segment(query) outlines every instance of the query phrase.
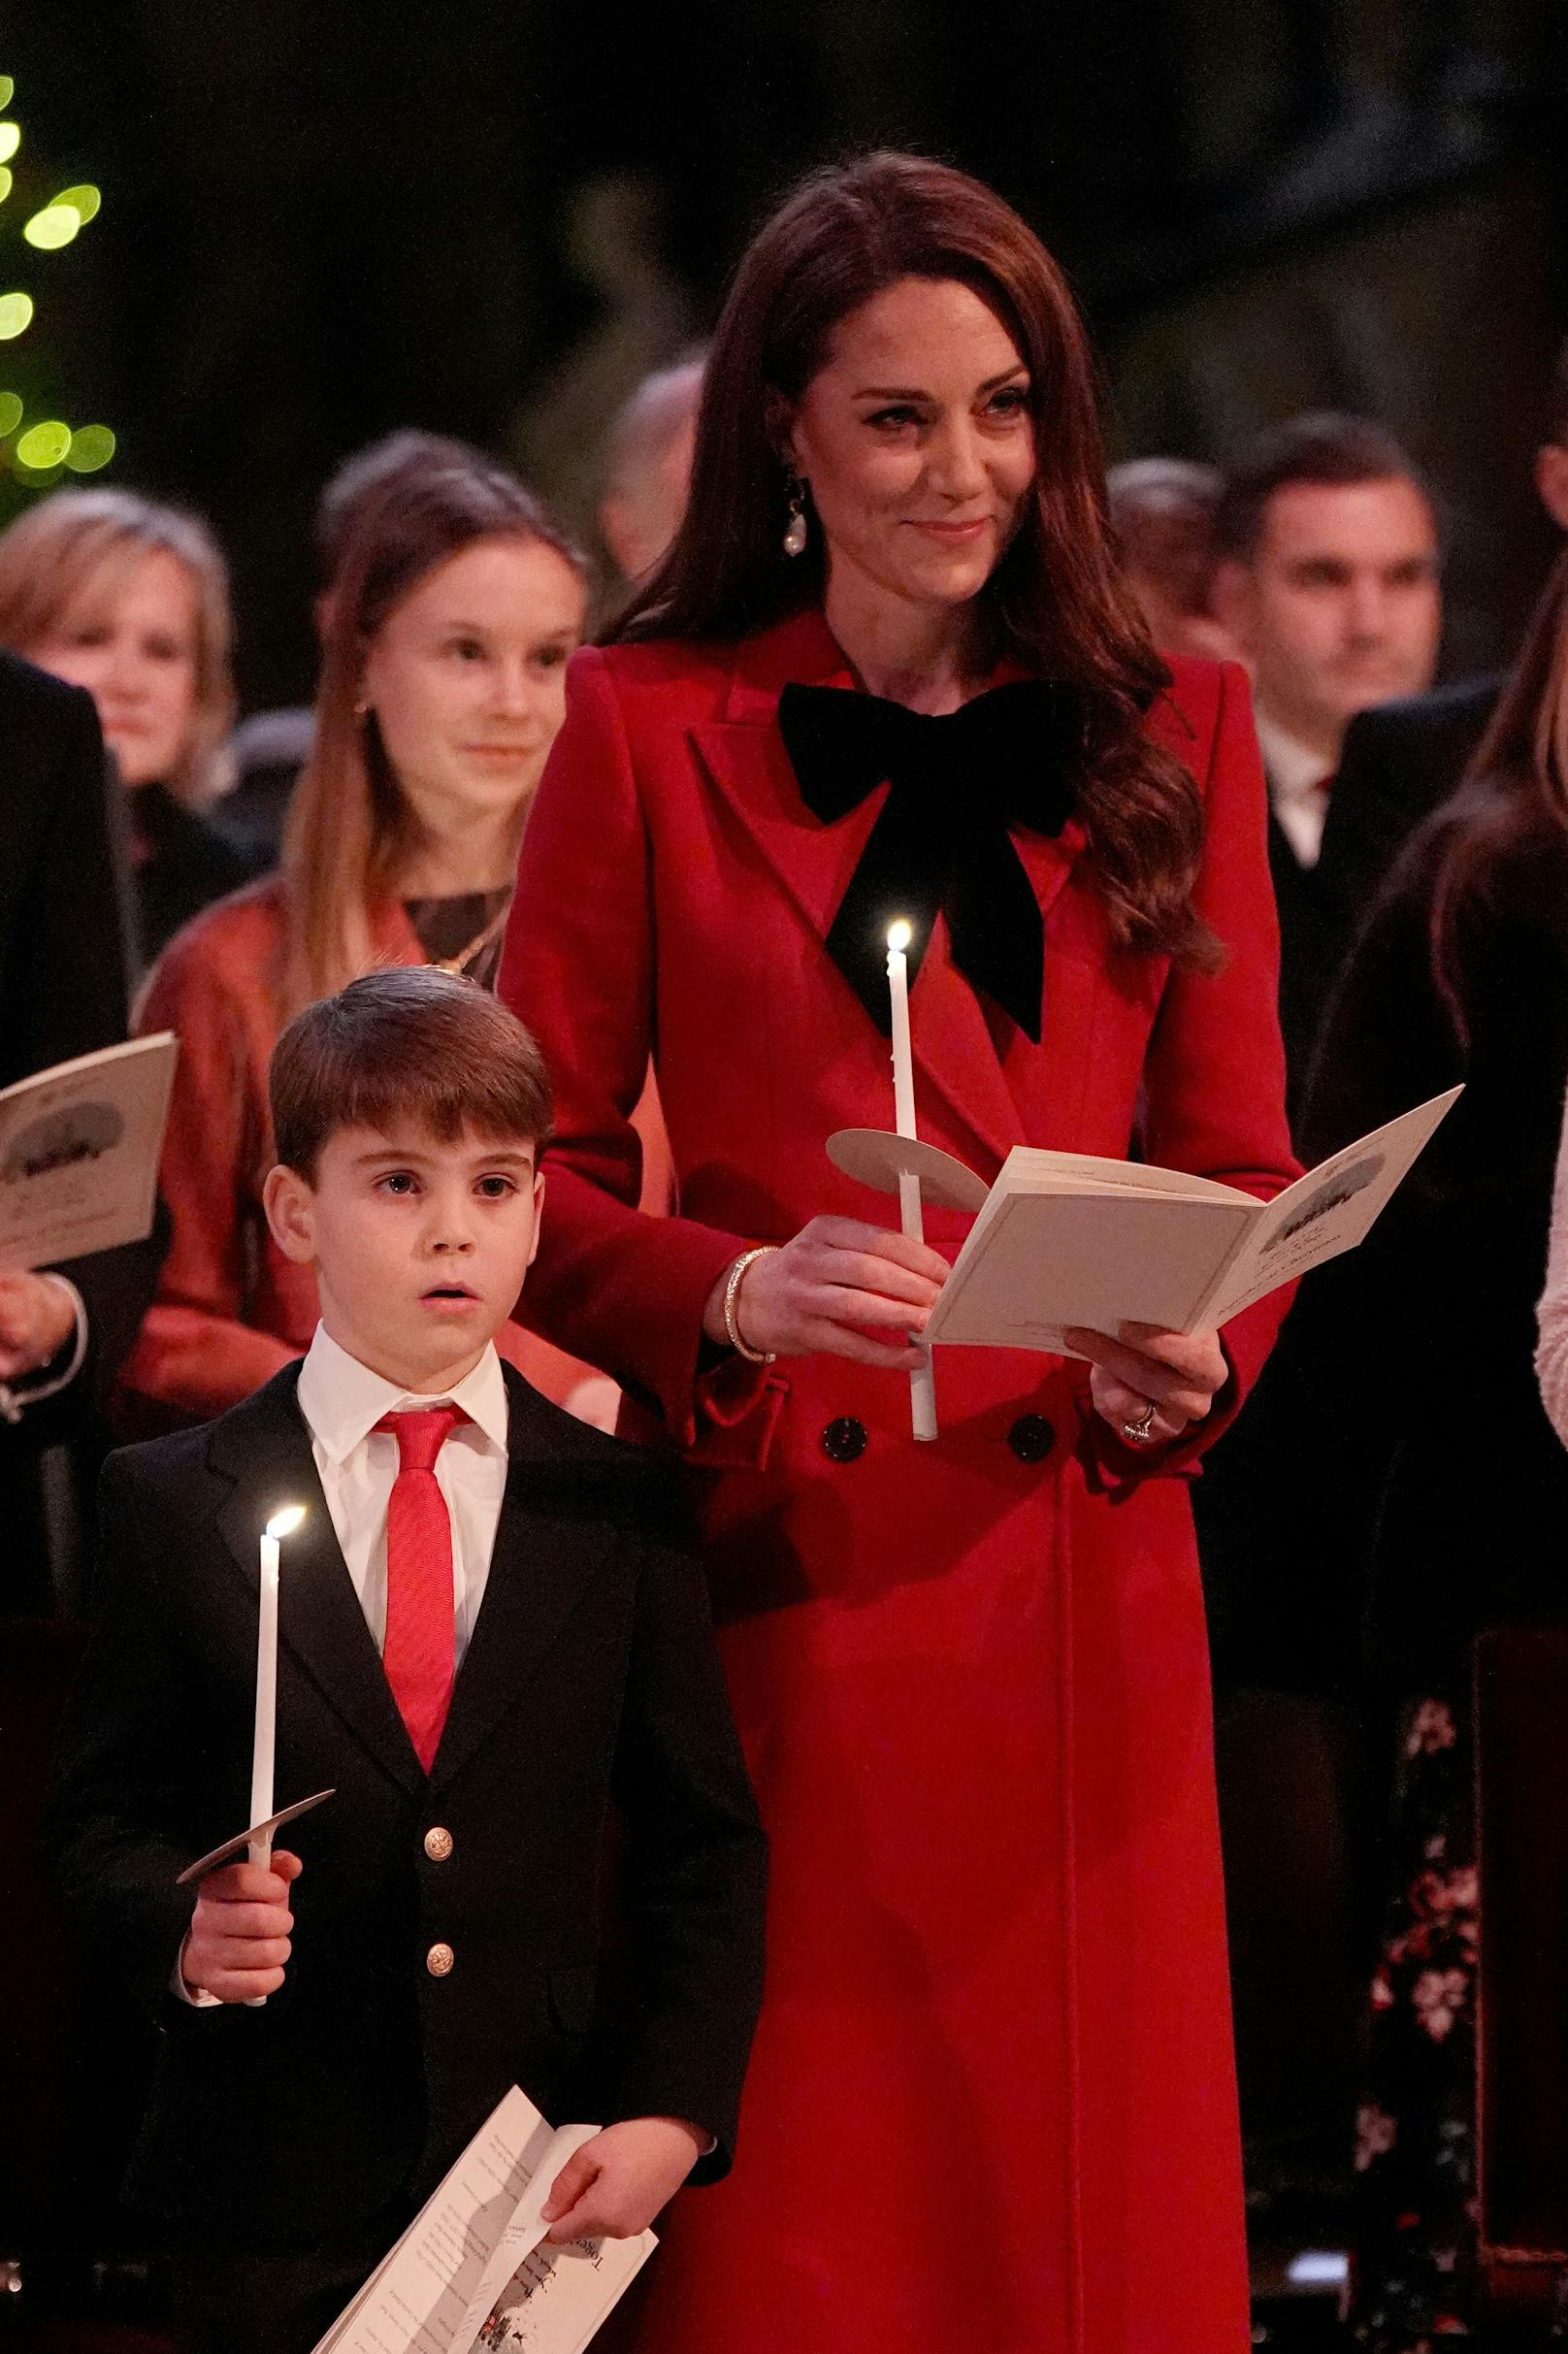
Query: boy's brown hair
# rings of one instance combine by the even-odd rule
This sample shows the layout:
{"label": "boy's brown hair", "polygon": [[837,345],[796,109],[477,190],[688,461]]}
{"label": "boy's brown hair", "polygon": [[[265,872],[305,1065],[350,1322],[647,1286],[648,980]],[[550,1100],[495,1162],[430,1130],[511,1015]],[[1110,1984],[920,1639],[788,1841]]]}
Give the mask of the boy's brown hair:
{"label": "boy's brown hair", "polygon": [[385,968],[364,975],[334,996],[307,1005],[283,1030],[271,1057],[269,1081],[277,1159],[313,1184],[319,1153],[334,1132],[353,1126],[387,1131],[399,1123],[411,1123],[446,1143],[470,1129],[488,1138],[543,1146],[550,1132],[553,1100],[543,1058],[529,1031],[498,999],[471,980],[429,966]]}

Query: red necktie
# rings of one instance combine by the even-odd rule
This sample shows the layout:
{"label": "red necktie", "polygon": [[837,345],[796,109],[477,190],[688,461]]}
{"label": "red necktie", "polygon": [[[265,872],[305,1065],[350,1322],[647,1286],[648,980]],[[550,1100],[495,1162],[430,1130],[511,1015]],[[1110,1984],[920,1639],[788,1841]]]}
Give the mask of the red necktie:
{"label": "red necktie", "polygon": [[375,1427],[397,1437],[401,1461],[389,1499],[387,1526],[387,1594],[383,1663],[385,1674],[414,1748],[427,1773],[433,1763],[449,1705],[453,1677],[454,1648],[453,1560],[449,1514],[435,1472],[436,1458],[453,1427],[470,1419],[455,1405],[389,1413]]}

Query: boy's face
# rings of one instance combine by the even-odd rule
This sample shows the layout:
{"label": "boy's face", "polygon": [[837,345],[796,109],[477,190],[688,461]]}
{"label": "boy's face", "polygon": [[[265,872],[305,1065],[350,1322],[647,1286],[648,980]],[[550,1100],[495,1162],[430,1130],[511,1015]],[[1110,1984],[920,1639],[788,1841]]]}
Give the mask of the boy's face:
{"label": "boy's face", "polygon": [[448,1143],[412,1125],[385,1132],[358,1127],[336,1129],[320,1151],[313,1183],[280,1164],[267,1178],[265,1199],[273,1236],[290,1260],[315,1266],[323,1320],[334,1340],[373,1370],[417,1392],[437,1393],[464,1377],[513,1310],[537,1246],[543,1184],[532,1143],[490,1139],[469,1130]]}

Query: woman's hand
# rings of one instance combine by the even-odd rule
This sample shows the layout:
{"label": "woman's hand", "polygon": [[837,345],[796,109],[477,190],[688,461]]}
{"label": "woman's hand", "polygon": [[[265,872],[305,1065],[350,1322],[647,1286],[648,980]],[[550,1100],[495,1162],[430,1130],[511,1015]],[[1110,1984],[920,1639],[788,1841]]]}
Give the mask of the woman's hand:
{"label": "woman's hand", "polygon": [[1128,1443],[1151,1447],[1170,1443],[1209,1414],[1214,1398],[1229,1379],[1229,1368],[1215,1330],[1183,1335],[1137,1323],[1125,1323],[1116,1338],[1077,1327],[1066,1331],[1069,1346],[1092,1362],[1092,1394],[1096,1412],[1125,1439],[1124,1423],[1139,1424],[1153,1412],[1148,1438]]}
{"label": "woman's hand", "polygon": [[30,1271],[8,1270],[0,1273],[0,1381],[12,1382],[48,1364],[64,1347],[76,1328],[75,1303],[65,1285]]}
{"label": "woman's hand", "polygon": [[[902,1336],[923,1330],[949,1270],[936,1252],[895,1231],[841,1217],[816,1217],[788,1243],[754,1261],[745,1271],[735,1307],[737,1328],[747,1345],[758,1352],[791,1356],[821,1352],[890,1370],[914,1370],[925,1361],[924,1353]],[[730,1269],[724,1270],[704,1307],[703,1330],[719,1346],[727,1342],[723,1307]]]}

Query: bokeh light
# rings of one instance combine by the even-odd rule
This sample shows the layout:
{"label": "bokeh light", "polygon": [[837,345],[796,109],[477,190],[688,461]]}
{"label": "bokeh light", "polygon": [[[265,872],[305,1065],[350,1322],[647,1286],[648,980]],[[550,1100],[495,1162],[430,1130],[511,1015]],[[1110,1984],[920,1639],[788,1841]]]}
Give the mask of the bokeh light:
{"label": "bokeh light", "polygon": [[14,183],[14,176],[8,167],[0,166],[0,203],[4,203],[11,193]]}
{"label": "bokeh light", "polygon": [[100,424],[88,424],[79,428],[73,433],[65,461],[73,473],[82,474],[96,472],[111,461],[116,449],[116,438],[112,429]]}
{"label": "bokeh light", "polygon": [[29,428],[16,443],[16,455],[19,464],[30,471],[40,472],[58,467],[66,458],[73,441],[70,427],[58,420],[47,420]]}
{"label": "bokeh light", "polygon": [[12,340],[24,332],[34,316],[34,304],[30,295],[20,290],[0,295],[0,340]]}
{"label": "bokeh light", "polygon": [[14,121],[0,121],[0,163],[8,163],[14,159],[19,147],[21,140],[20,126]]}
{"label": "bokeh light", "polygon": [[8,76],[0,76],[0,110],[10,105],[15,94],[15,79]]}
{"label": "bokeh light", "polygon": [[29,219],[22,233],[28,243],[42,250],[59,249],[74,240],[82,226],[81,216],[72,205],[54,204],[46,208]]}
{"label": "bokeh light", "polygon": [[16,393],[9,391],[0,391],[0,440],[8,438],[20,422],[23,412],[23,402]]}
{"label": "bokeh light", "polygon": [[68,207],[75,211],[83,225],[95,217],[101,208],[102,200],[100,189],[89,183],[82,183],[66,189],[55,198],[50,209]]}

